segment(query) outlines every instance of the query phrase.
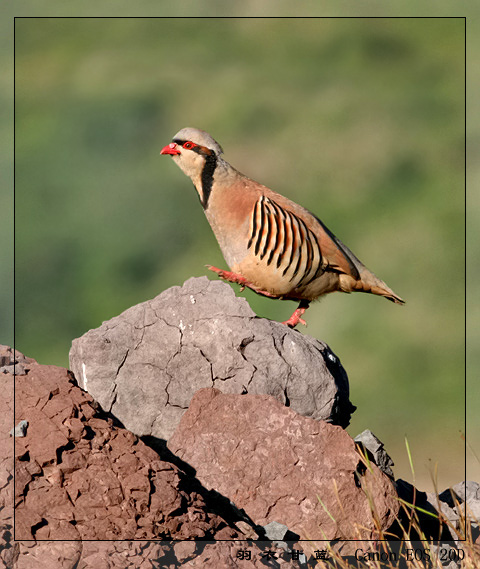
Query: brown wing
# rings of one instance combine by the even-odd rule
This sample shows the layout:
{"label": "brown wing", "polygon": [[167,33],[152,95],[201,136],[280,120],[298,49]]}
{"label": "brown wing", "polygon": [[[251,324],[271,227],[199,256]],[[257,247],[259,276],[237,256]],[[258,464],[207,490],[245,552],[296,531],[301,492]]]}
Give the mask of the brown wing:
{"label": "brown wing", "polygon": [[295,281],[295,287],[304,286],[320,273],[328,270],[347,274],[359,279],[359,274],[355,261],[361,266],[363,266],[341,241],[336,238],[320,220],[299,206],[280,196],[284,204],[262,194],[255,204],[251,220],[248,248],[261,260],[265,259],[268,265],[273,264],[282,271],[282,276],[289,276],[291,281]]}
{"label": "brown wing", "polygon": [[360,279],[360,273],[365,267],[346,245],[345,245],[327,228],[319,218],[311,214],[317,223],[317,227],[316,234],[320,242],[321,248],[328,265],[329,269],[344,273],[350,275],[356,279]]}

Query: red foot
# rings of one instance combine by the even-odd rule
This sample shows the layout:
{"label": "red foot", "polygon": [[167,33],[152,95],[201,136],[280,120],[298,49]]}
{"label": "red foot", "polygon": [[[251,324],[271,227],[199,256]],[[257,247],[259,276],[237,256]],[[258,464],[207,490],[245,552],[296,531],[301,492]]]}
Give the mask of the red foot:
{"label": "red foot", "polygon": [[301,301],[298,308],[294,311],[291,317],[287,320],[282,323],[292,328],[296,327],[298,323],[308,326],[305,320],[300,317],[305,313],[305,312],[309,305],[308,301]]}
{"label": "red foot", "polygon": [[246,286],[257,293],[269,297],[276,298],[276,296],[266,291],[261,290],[252,283],[248,282],[246,278],[239,274],[228,271],[222,270],[210,265],[205,265],[208,269],[218,274],[220,278],[229,282],[240,284],[243,290]]}

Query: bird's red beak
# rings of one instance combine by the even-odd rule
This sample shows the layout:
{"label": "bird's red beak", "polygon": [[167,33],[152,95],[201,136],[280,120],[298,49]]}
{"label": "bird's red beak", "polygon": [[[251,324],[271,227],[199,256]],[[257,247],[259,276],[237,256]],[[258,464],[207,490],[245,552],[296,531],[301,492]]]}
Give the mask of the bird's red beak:
{"label": "bird's red beak", "polygon": [[177,155],[181,154],[180,150],[178,148],[176,143],[173,142],[163,148],[160,153],[162,155]]}

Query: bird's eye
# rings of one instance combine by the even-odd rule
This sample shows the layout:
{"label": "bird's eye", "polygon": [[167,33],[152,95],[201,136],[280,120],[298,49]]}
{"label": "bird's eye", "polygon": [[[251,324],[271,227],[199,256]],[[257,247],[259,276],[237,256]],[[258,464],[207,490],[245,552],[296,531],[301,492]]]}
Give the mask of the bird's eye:
{"label": "bird's eye", "polygon": [[183,148],[188,149],[192,149],[195,145],[195,144],[189,141],[188,141],[183,144]]}

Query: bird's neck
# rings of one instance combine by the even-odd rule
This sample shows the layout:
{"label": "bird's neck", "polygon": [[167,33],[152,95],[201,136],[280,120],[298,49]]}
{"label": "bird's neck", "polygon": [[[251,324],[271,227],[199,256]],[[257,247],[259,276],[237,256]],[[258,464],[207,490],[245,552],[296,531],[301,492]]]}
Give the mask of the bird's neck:
{"label": "bird's neck", "polygon": [[233,167],[220,157],[214,155],[210,156],[207,156],[203,167],[199,175],[198,172],[194,178],[192,175],[192,180],[199,196],[201,204],[206,211],[209,205],[210,196],[215,186],[218,186],[218,182],[230,175],[232,172],[236,172]]}

